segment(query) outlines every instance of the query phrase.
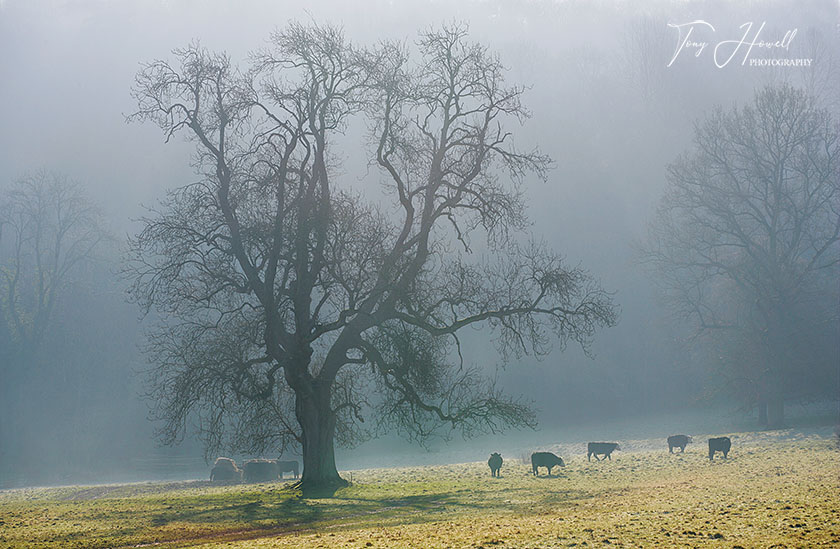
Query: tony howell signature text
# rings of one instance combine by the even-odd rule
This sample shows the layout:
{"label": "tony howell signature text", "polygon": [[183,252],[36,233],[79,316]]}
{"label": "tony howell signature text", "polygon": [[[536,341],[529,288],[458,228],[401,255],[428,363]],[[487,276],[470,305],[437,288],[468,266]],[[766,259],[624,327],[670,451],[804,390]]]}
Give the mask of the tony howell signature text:
{"label": "tony howell signature text", "polygon": [[727,66],[739,52],[743,54],[740,65],[761,66],[810,66],[812,59],[764,58],[750,58],[751,54],[760,51],[789,51],[790,46],[797,34],[798,29],[787,30],[781,38],[774,39],[765,39],[761,36],[767,22],[762,22],[753,33],[754,22],[746,22],[739,27],[743,32],[739,38],[722,40],[715,43],[697,38],[701,33],[710,31],[716,33],[715,27],[710,23],[704,20],[697,20],[680,24],[668,23],[669,27],[677,29],[678,35],[677,47],[667,67],[671,67],[684,50],[698,58],[712,45],[711,54],[715,64],[719,69]]}

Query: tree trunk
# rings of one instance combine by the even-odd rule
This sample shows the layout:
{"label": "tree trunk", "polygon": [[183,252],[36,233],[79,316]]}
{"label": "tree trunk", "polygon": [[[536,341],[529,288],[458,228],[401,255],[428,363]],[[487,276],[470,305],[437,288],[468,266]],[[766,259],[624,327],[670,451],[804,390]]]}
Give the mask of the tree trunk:
{"label": "tree trunk", "polygon": [[790,324],[789,313],[790,309],[789,300],[780,297],[775,300],[775,305],[769,320],[767,330],[767,348],[771,354],[767,357],[767,364],[769,368],[766,373],[765,385],[767,389],[766,398],[768,409],[768,429],[780,429],[784,427],[784,400],[787,389],[785,373],[791,368],[791,364],[795,364],[795,358],[792,354],[792,349],[795,348],[796,330]]}
{"label": "tree trunk", "polygon": [[771,429],[780,429],[784,427],[784,400],[782,394],[776,394],[769,398],[767,403],[768,417],[768,427]]}
{"label": "tree trunk", "polygon": [[331,408],[330,387],[318,385],[316,381],[313,385],[313,390],[303,394],[298,393],[296,399],[296,415],[302,429],[303,445],[303,473],[301,479],[301,486],[304,490],[311,489],[324,489],[335,488],[347,485],[346,481],[339,476],[335,463],[334,440],[336,417]]}
{"label": "tree trunk", "polygon": [[766,399],[763,393],[759,396],[758,405],[758,421],[759,425],[764,426],[768,426],[768,404]]}

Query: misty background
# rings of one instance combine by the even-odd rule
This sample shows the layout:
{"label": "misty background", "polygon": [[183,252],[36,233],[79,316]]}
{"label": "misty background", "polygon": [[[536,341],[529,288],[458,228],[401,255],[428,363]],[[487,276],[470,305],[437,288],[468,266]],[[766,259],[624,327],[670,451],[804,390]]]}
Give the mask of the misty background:
{"label": "misty background", "polygon": [[[691,145],[693,122],[718,104],[728,108],[745,103],[765,83],[786,81],[809,90],[836,114],[840,111],[840,11],[835,1],[727,2],[625,2],[471,1],[343,2],[215,1],[0,0],[0,188],[37,169],[61,173],[79,182],[90,199],[99,206],[112,239],[98,249],[96,261],[79,270],[57,304],[44,345],[33,355],[26,372],[0,391],[19,400],[19,415],[0,441],[0,488],[20,485],[206,476],[202,445],[189,436],[176,447],[158,447],[144,398],[146,362],[141,350],[145,325],[136,306],[126,302],[125,283],[119,275],[125,237],[138,231],[137,219],[169,190],[197,178],[190,164],[194,146],[177,138],[166,144],[159,130],[149,124],[127,124],[124,118],[137,108],[129,92],[141,63],[170,57],[171,50],[198,39],[207,49],[227,51],[235,63],[245,62],[249,52],[264,46],[270,33],[291,19],[342,25],[349,39],[364,45],[388,38],[413,42],[418,30],[454,20],[470,24],[470,38],[499,53],[509,71],[508,82],[530,86],[523,100],[534,117],[519,131],[523,147],[536,144],[556,162],[547,182],[528,181],[524,189],[534,233],[599,279],[622,309],[618,326],[597,333],[591,359],[574,346],[538,361],[528,356],[504,365],[481,330],[464,337],[466,362],[482,366],[511,395],[521,395],[537,407],[541,430],[473,440],[432,441],[430,451],[388,438],[337,451],[338,469],[378,465],[479,460],[492,451],[530,447],[583,437],[624,439],[682,431],[756,425],[717,375],[717,358],[690,342],[690,330],[668,312],[650,275],[638,262],[636,249],[665,187],[665,166]],[[814,58],[811,68],[742,67],[739,58],[720,70],[707,52],[697,58],[687,50],[669,67],[678,34],[667,22],[713,21],[720,36],[738,38],[741,23],[767,21],[763,35],[776,39],[793,27],[799,30],[786,57]],[[343,155],[341,184],[376,191],[379,184],[360,149],[364,128],[351,125],[337,148]],[[837,385],[814,397],[818,408],[790,407],[790,414],[837,414]]]}

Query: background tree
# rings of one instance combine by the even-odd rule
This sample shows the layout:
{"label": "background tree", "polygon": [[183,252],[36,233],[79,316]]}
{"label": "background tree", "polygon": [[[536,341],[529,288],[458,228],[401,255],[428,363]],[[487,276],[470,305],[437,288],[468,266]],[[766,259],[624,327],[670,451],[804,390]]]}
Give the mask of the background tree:
{"label": "background tree", "polygon": [[708,337],[725,361],[725,380],[735,383],[750,404],[758,404],[762,420],[777,428],[784,422],[783,404],[785,399],[817,394],[837,385],[837,347],[833,341],[838,329],[838,265],[840,261],[840,147],[837,122],[808,95],[787,85],[759,90],[750,106],[726,112],[719,108],[695,126],[695,147],[668,168],[668,188],[650,228],[645,257],[656,269],[676,312],[696,322],[698,333]]}
{"label": "background tree", "polygon": [[18,179],[0,192],[0,444],[4,449],[3,461],[14,461],[14,457],[8,454],[19,447],[21,431],[27,422],[23,422],[20,405],[25,400],[20,393],[28,380],[42,378],[46,373],[40,366],[40,354],[49,335],[57,304],[66,297],[67,288],[80,276],[83,266],[93,260],[97,249],[106,238],[100,212],[82,193],[79,184],[60,174],[41,171]]}
{"label": "background tree", "polygon": [[84,196],[78,184],[59,174],[40,172],[19,179],[0,196],[0,232],[3,267],[0,278],[3,299],[0,304],[8,333],[19,349],[35,349],[45,337],[52,311],[74,270],[93,258],[94,249],[105,239],[100,213]]}
{"label": "background tree", "polygon": [[[177,66],[159,60],[141,69],[133,91],[140,107],[133,119],[156,121],[169,138],[183,130],[197,143],[201,181],[173,190],[132,243],[132,294],[144,307],[160,310],[165,321],[149,340],[155,365],[151,391],[160,404],[164,441],[177,440],[191,418],[196,418],[210,449],[227,445],[251,452],[297,443],[303,448],[303,487],[341,484],[334,459],[334,440],[352,441],[365,411],[421,439],[442,423],[469,432],[535,422],[531,409],[504,395],[463,363],[456,333],[465,327],[484,323],[494,329],[501,352],[545,352],[553,341],[588,343],[597,327],[616,322],[612,302],[583,270],[565,268],[559,257],[538,244],[519,245],[509,236],[527,225],[518,183],[528,173],[544,174],[550,159],[536,151],[518,151],[506,126],[528,117],[519,100],[523,89],[505,85],[503,65],[485,47],[467,42],[465,29],[456,26],[422,33],[417,44],[420,59],[413,63],[408,49],[391,43],[369,51],[354,47],[334,28],[292,24],[271,37],[272,49],[256,54],[248,72],[238,71],[224,55],[211,53],[196,45],[175,52]],[[338,185],[332,142],[354,115],[364,115],[370,129],[371,161],[381,170],[384,193],[371,198]],[[478,260],[470,252],[471,238],[485,238],[488,252]]]}
{"label": "background tree", "polygon": [[621,72],[625,75],[628,86],[634,90],[644,106],[652,111],[662,111],[662,105],[667,98],[666,76],[669,69],[662,61],[663,52],[668,52],[672,47],[673,40],[665,18],[659,18],[646,14],[635,18],[625,24],[620,36]]}

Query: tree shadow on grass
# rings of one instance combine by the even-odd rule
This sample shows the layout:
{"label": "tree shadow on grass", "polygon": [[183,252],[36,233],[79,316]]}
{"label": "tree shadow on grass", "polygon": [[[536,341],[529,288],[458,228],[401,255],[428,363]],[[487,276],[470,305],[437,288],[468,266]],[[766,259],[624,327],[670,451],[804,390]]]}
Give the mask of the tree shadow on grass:
{"label": "tree shadow on grass", "polygon": [[285,494],[285,499],[274,500],[267,494],[256,495],[256,501],[215,505],[211,504],[198,508],[194,506],[179,506],[157,514],[151,518],[152,525],[158,527],[174,522],[183,522],[199,526],[225,523],[244,524],[257,528],[279,528],[305,525],[319,520],[323,514],[321,506],[312,505],[292,492],[291,494]]}
{"label": "tree shadow on grass", "polygon": [[[292,497],[276,502],[258,501],[206,507],[201,509],[175,508],[151,517],[151,531],[133,533],[158,541],[175,541],[221,539],[229,540],[248,539],[278,535],[298,531],[316,531],[320,528],[334,527],[341,528],[346,520],[348,527],[369,521],[378,525],[422,523],[438,520],[443,513],[479,512],[496,506],[479,502],[463,502],[463,494],[452,492],[388,498],[340,496],[314,502],[302,497]],[[172,523],[181,526],[188,525],[189,534],[171,532],[178,538],[170,538],[170,533],[160,531]],[[229,524],[230,528],[212,528]]]}
{"label": "tree shadow on grass", "polygon": [[[416,514],[421,517],[434,512],[444,512],[456,514],[464,512],[485,512],[503,509],[509,509],[510,505],[505,498],[493,497],[488,497],[481,491],[475,491],[473,499],[467,499],[463,490],[427,494],[419,494],[388,498],[374,498],[359,496],[337,497],[333,499],[338,502],[348,502],[341,507],[348,508],[354,508],[363,512],[357,514],[369,514],[384,513],[390,511],[409,514]],[[576,500],[592,496],[583,490],[560,489],[547,494],[551,500],[556,502]],[[515,489],[505,491],[504,496],[509,497],[527,497],[531,493],[528,487],[520,487]],[[436,520],[429,516],[427,520]]]}
{"label": "tree shadow on grass", "polygon": [[[382,496],[359,494],[355,491],[327,490],[328,497],[316,500],[311,497],[304,497],[300,490],[287,487],[285,490],[241,495],[238,500],[207,501],[197,500],[185,501],[150,517],[151,527],[156,530],[164,528],[171,523],[178,523],[196,531],[196,539],[208,536],[224,536],[233,539],[258,537],[302,530],[315,530],[328,527],[342,527],[342,523],[353,524],[414,524],[436,521],[447,515],[480,514],[510,508],[510,502],[504,499],[512,497],[528,499],[531,490],[528,486],[505,492],[505,497],[496,497],[478,487],[474,490],[455,490],[432,493]],[[543,494],[538,498],[541,503],[559,504],[592,496],[586,492],[578,490],[567,490],[558,485],[558,490],[552,490],[550,494]],[[562,478],[551,476],[542,480]]]}
{"label": "tree shadow on grass", "polygon": [[175,506],[150,518],[151,525],[156,528],[164,527],[171,523],[189,524],[196,527],[226,524],[245,526],[248,530],[294,530],[313,527],[320,522],[338,521],[380,514],[416,515],[422,516],[434,511],[438,512],[488,508],[493,506],[462,502],[462,494],[455,493],[418,495],[393,498],[349,497],[336,497],[333,489],[330,497],[317,502],[295,495],[276,502],[263,500],[193,508],[189,506]]}
{"label": "tree shadow on grass", "polygon": [[[69,532],[51,540],[64,546],[83,541],[91,546],[130,546],[148,543],[157,543],[243,540],[283,535],[294,532],[403,524],[421,524],[459,515],[479,515],[496,510],[511,508],[509,499],[526,500],[534,487],[521,487],[501,493],[479,486],[472,489],[451,490],[419,494],[392,493],[384,495],[360,493],[355,489],[335,492],[331,498],[316,500],[304,498],[299,491],[284,489],[268,489],[247,493],[190,495],[185,497],[172,496],[151,502],[156,507],[146,514],[138,507],[133,520],[120,525],[111,523],[117,529],[108,529],[93,535],[89,532]],[[558,484],[558,490],[538,496],[538,503],[554,505],[588,496],[585,492],[564,490]]]}

